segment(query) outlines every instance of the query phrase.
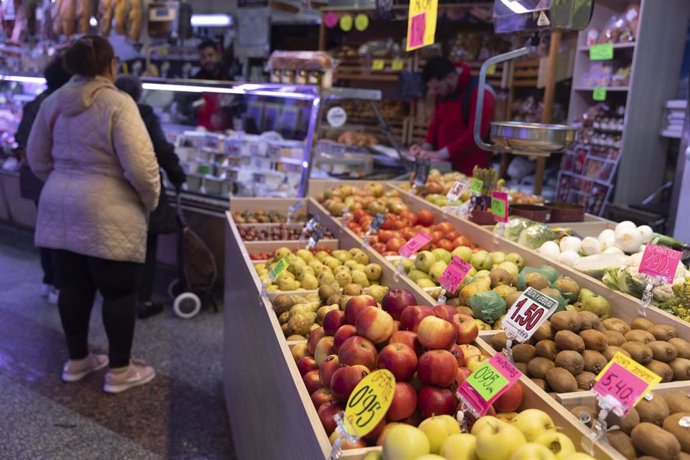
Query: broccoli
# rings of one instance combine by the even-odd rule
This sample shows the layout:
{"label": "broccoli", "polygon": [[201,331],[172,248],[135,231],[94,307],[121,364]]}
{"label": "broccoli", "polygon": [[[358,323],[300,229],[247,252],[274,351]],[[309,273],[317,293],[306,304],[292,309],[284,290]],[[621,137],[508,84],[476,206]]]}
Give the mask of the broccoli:
{"label": "broccoli", "polygon": [[672,299],[665,303],[662,308],[670,312],[681,319],[690,322],[690,283],[678,283],[673,285],[672,290],[674,295]]}

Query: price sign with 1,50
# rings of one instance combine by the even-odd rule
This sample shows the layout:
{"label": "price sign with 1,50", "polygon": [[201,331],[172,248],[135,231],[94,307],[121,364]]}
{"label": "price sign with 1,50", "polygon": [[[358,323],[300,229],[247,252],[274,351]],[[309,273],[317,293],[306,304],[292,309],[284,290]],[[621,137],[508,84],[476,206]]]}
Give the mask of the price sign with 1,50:
{"label": "price sign with 1,50", "polygon": [[514,336],[516,341],[523,343],[528,340],[545,321],[555,312],[559,305],[558,301],[530,287],[525,290],[507,312],[502,322],[502,326],[506,334]]}
{"label": "price sign with 1,50", "polygon": [[471,374],[467,378],[458,388],[456,392],[456,397],[463,402],[475,417],[483,416],[496,399],[520,379],[521,372],[511,363],[510,363],[502,353],[496,353],[490,360],[486,361],[481,365]]}
{"label": "price sign with 1,50", "polygon": [[456,180],[452,185],[450,189],[447,194],[447,198],[450,200],[455,201],[459,200],[462,195],[470,188],[470,183],[466,180]]}
{"label": "price sign with 1,50", "polygon": [[376,427],[386,414],[392,402],[395,391],[395,378],[390,371],[384,369],[373,372],[362,379],[352,392],[349,398],[345,409],[346,427],[349,433],[360,438],[368,434]]}
{"label": "price sign with 1,50", "polygon": [[626,415],[652,387],[661,382],[661,377],[649,370],[621,352],[617,352],[612,359],[597,377],[596,382],[592,389],[599,396],[615,403],[613,409],[616,414],[622,416]]}
{"label": "price sign with 1,50", "polygon": [[654,277],[663,279],[665,283],[669,284],[673,282],[678,265],[682,257],[682,253],[664,246],[650,244],[646,244],[639,269],[639,273]]}
{"label": "price sign with 1,50", "polygon": [[442,288],[451,293],[455,293],[462,281],[472,268],[472,265],[457,256],[453,256],[449,264],[446,269],[439,278],[439,283]]}
{"label": "price sign with 1,50", "polygon": [[399,254],[405,258],[409,258],[432,240],[434,238],[421,230],[416,236],[411,239],[406,243],[399,249]]}

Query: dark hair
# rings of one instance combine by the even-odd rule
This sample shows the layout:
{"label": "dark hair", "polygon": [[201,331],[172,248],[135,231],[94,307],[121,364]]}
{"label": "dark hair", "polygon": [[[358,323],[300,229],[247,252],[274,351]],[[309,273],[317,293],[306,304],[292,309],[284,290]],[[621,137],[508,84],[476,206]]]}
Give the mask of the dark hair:
{"label": "dark hair", "polygon": [[202,51],[204,49],[208,48],[212,48],[217,51],[219,51],[219,47],[217,43],[215,41],[211,40],[203,40],[198,46],[198,51]]}
{"label": "dark hair", "polygon": [[109,41],[97,35],[86,35],[75,42],[66,52],[64,56],[64,61],[66,69],[73,74],[82,76],[93,77],[106,74],[113,59],[115,57],[113,48]]}
{"label": "dark hair", "polygon": [[142,93],[142,85],[140,80],[137,76],[133,75],[122,75],[117,78],[115,82],[115,86],[122,91],[126,93],[131,96],[136,103],[140,100]]}
{"label": "dark hair", "polygon": [[58,89],[68,82],[72,75],[64,68],[62,57],[57,57],[50,61],[43,72],[46,82],[49,91],[54,91]]}
{"label": "dark hair", "polygon": [[424,67],[422,74],[422,77],[425,83],[433,79],[442,80],[454,71],[456,70],[451,61],[446,58],[440,56],[436,56],[429,59]]}

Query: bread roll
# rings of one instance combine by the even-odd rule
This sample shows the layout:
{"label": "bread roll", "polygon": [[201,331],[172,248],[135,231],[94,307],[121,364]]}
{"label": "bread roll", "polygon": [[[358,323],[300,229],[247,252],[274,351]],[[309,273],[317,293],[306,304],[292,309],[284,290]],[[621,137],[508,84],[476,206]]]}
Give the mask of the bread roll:
{"label": "bread roll", "polygon": [[127,23],[126,25],[127,18],[128,4],[128,0],[115,0],[115,10],[114,14],[115,18],[115,30],[116,34],[121,35],[125,35],[127,31]]}
{"label": "bread roll", "polygon": [[130,8],[129,13],[129,22],[128,24],[129,28],[128,35],[131,40],[138,41],[140,37],[142,26],[142,0],[131,0]]}
{"label": "bread roll", "polygon": [[111,27],[112,23],[113,13],[113,0],[100,0],[100,22],[99,20],[101,34],[107,38],[110,34]]}

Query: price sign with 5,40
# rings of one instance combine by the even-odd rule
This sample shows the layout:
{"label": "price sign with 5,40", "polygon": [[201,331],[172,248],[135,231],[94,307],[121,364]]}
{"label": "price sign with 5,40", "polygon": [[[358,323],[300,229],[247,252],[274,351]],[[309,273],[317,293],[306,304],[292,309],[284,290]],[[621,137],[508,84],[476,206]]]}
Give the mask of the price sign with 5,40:
{"label": "price sign with 5,40", "polygon": [[421,230],[416,236],[411,239],[404,245],[399,249],[399,254],[404,257],[409,258],[432,240],[434,238]]}
{"label": "price sign with 5,40", "polygon": [[466,262],[457,256],[453,256],[448,266],[439,279],[439,285],[449,293],[455,293],[458,287],[467,274],[472,269],[472,265]]}
{"label": "price sign with 5,40", "polygon": [[543,294],[535,289],[530,287],[525,290],[507,312],[502,322],[503,329],[508,333],[512,333],[518,342],[523,343],[528,340],[545,321],[549,316],[555,312],[559,305],[558,301]]}
{"label": "price sign with 5,40", "polygon": [[456,392],[457,398],[464,402],[475,416],[481,416],[485,414],[496,399],[519,380],[521,373],[513,364],[508,361],[502,353],[496,353],[490,360],[486,361],[469,376],[458,388]]}
{"label": "price sign with 5,40", "polygon": [[348,422],[346,427],[350,433],[361,438],[369,433],[376,427],[386,414],[392,402],[395,390],[395,378],[389,370],[377,370],[364,378],[354,389],[349,397],[345,411],[345,417]]}
{"label": "price sign with 5,40", "polygon": [[639,273],[645,274],[651,276],[661,278],[667,283],[672,283],[679,263],[682,256],[681,252],[662,246],[651,244],[647,244],[645,248],[639,269]]}
{"label": "price sign with 5,40", "polygon": [[617,352],[612,359],[600,373],[592,390],[603,398],[616,401],[619,407],[613,407],[617,414],[626,415],[652,387],[661,381],[661,377],[620,352]]}

